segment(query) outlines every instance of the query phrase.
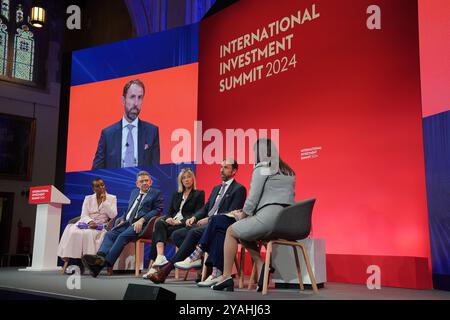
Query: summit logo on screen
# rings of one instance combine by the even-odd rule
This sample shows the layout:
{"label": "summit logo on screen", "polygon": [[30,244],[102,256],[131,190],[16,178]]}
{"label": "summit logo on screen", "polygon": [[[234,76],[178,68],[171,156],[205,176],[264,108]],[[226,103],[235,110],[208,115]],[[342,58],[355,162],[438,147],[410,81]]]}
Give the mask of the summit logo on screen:
{"label": "summit logo on screen", "polygon": [[[219,50],[220,54],[219,59],[219,71],[221,78],[219,82],[219,92],[223,93],[263,79],[276,76],[282,73],[296,68],[298,62],[297,53],[293,51],[295,36],[295,29],[304,24],[320,18],[320,14],[315,3],[311,7],[299,10],[295,13],[285,16],[264,26],[262,26],[253,31],[220,45]],[[280,58],[277,56],[283,54]]]}
{"label": "summit logo on screen", "polygon": [[315,146],[317,147],[306,148],[302,149],[300,154],[301,160],[309,160],[317,158],[320,156],[320,152],[322,151],[322,147],[320,146]]}

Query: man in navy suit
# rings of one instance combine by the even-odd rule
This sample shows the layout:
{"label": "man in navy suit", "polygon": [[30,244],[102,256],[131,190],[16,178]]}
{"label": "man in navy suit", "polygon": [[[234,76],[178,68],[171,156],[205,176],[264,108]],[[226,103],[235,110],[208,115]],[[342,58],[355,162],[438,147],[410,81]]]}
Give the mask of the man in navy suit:
{"label": "man in navy suit", "polygon": [[128,208],[122,217],[118,220],[118,224],[111,230],[107,232],[101,245],[96,255],[84,255],[82,258],[83,264],[89,269],[92,276],[96,278],[104,266],[112,267],[124,248],[130,241],[138,239],[145,231],[149,221],[153,217],[160,214],[163,210],[163,201],[161,192],[159,190],[150,188],[152,184],[152,180],[148,172],[144,171],[140,171],[137,175],[136,185],[138,189],[133,190],[130,197]]}
{"label": "man in navy suit", "polygon": [[102,130],[94,160],[93,161],[92,170],[99,169],[112,168],[131,167],[154,164],[160,164],[160,158],[159,131],[158,127],[150,123],[138,119],[141,109],[145,93],[145,85],[139,80],[132,80],[125,84],[123,90],[122,103],[124,107],[124,116],[120,121]]}
{"label": "man in navy suit", "polygon": [[214,187],[206,204],[191,218],[186,221],[186,227],[173,232],[172,239],[175,244],[179,249],[175,255],[170,259],[168,263],[157,272],[149,276],[148,279],[155,283],[163,283],[171,271],[174,267],[175,263],[184,260],[193,252],[207,227],[208,224],[212,217],[230,212],[235,210],[242,209],[246,199],[246,188],[234,179],[238,169],[238,163],[233,159],[227,159],[222,162],[220,171],[222,183]]}

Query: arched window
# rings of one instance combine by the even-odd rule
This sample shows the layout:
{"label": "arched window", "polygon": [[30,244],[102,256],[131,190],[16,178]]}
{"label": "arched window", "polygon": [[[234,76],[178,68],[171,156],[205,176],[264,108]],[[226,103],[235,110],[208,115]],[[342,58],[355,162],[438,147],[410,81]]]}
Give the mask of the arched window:
{"label": "arched window", "polygon": [[1,0],[1,16],[2,16],[7,20],[9,20],[9,10],[10,4],[9,0]]}
{"label": "arched window", "polygon": [[0,21],[0,75],[6,75],[7,60],[8,52],[8,36],[7,27],[4,23],[3,25],[1,18]]}
{"label": "arched window", "polygon": [[45,72],[37,67],[42,64],[40,61],[45,61],[45,55],[48,43],[44,43],[47,36],[43,29],[36,29],[28,24],[28,14],[30,10],[31,1],[25,0],[0,0],[1,4],[0,19],[0,80],[4,80],[32,86],[43,86],[45,83]]}
{"label": "arched window", "polygon": [[22,24],[24,20],[23,6],[20,4],[17,5],[16,14],[16,23],[18,24]]}
{"label": "arched window", "polygon": [[17,32],[15,36],[14,47],[13,69],[12,74],[13,77],[16,78],[29,81],[33,81],[34,61],[34,49],[35,51],[34,43],[33,34],[26,25],[21,26],[23,27],[17,29]]}

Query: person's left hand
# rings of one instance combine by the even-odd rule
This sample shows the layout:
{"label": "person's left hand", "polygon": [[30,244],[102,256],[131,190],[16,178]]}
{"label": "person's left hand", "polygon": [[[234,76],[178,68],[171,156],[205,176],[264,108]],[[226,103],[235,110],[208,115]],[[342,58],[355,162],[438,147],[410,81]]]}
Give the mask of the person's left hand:
{"label": "person's left hand", "polygon": [[233,213],[236,219],[239,220],[240,220],[246,217],[247,216],[244,212],[243,210],[237,210],[233,211]]}
{"label": "person's left hand", "polygon": [[134,223],[133,224],[134,230],[136,233],[140,233],[142,230],[143,225],[145,221],[142,217],[141,219],[140,219]]}
{"label": "person's left hand", "polygon": [[198,225],[200,226],[205,225],[208,223],[209,219],[207,216],[206,218],[204,218],[198,221],[197,224]]}

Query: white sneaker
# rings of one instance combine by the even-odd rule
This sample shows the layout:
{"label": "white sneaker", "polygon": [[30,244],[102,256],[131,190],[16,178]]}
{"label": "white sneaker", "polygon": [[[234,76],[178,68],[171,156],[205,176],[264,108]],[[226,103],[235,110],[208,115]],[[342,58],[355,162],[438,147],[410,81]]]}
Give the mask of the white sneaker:
{"label": "white sneaker", "polygon": [[222,276],[219,276],[215,278],[211,277],[213,276],[211,274],[205,281],[197,283],[197,286],[202,287],[210,287],[222,281]]}
{"label": "white sneaker", "polygon": [[188,258],[187,257],[184,261],[178,262],[177,262],[174,264],[175,268],[185,270],[189,270],[193,268],[198,269],[202,268],[202,260],[200,259],[198,259],[194,261],[192,261]]}
{"label": "white sneaker", "polygon": [[147,273],[142,276],[144,279],[148,279],[151,275],[157,272],[158,270],[152,267],[152,268],[149,269]]}
{"label": "white sneaker", "polygon": [[152,267],[161,267],[165,265],[169,262],[164,255],[158,255],[156,259],[152,265]]}

